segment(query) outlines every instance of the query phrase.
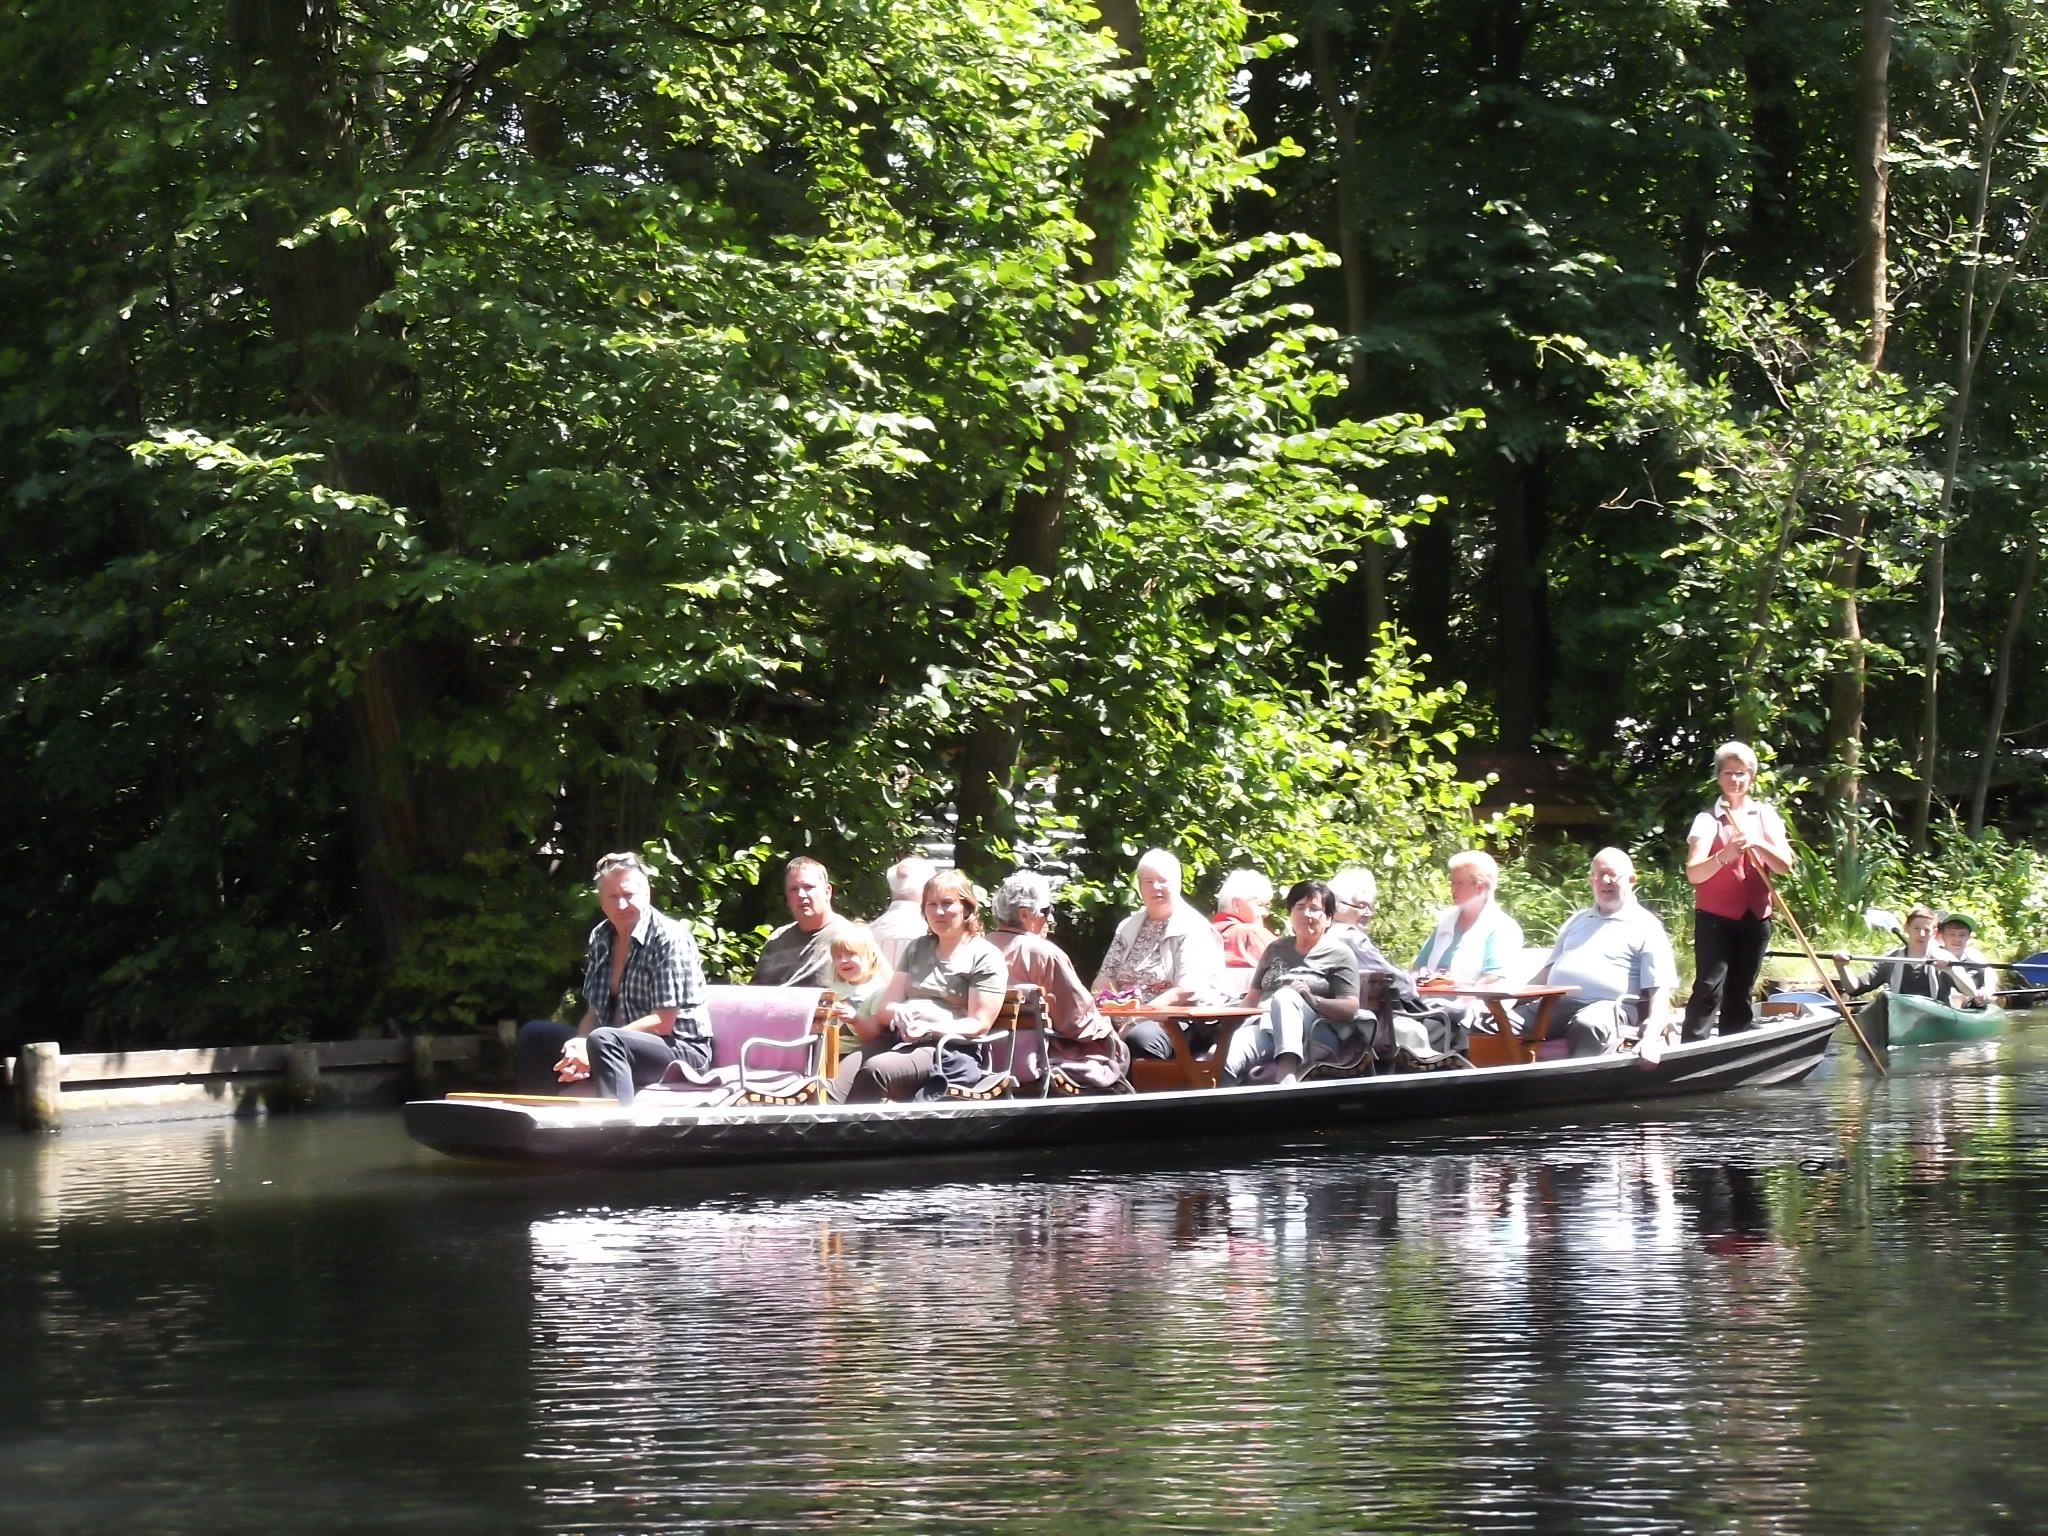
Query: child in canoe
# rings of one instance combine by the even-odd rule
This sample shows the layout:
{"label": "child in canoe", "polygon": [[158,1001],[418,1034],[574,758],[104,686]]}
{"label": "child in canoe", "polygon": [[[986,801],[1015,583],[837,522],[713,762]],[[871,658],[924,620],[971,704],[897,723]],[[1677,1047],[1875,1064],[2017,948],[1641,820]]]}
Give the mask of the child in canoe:
{"label": "child in canoe", "polygon": [[1925,997],[1947,1006],[1982,1007],[1988,1000],[1980,982],[1973,980],[1968,968],[1957,966],[1957,956],[1936,942],[1937,912],[1923,905],[1915,905],[1907,914],[1904,922],[1906,942],[1877,959],[1861,976],[1850,977],[1846,968],[1852,957],[1842,951],[1833,954],[1844,995],[1859,996],[1881,988],[1896,994]]}

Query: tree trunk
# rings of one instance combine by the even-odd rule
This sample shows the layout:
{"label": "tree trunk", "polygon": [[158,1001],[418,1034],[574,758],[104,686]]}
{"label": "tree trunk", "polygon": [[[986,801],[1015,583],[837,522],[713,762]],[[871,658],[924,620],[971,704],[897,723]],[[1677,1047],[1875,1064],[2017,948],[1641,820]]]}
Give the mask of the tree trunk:
{"label": "tree trunk", "polygon": [[[1892,23],[1892,0],[1865,0],[1859,75],[1858,112],[1852,158],[1858,189],[1855,256],[1850,281],[1850,299],[1866,328],[1865,364],[1874,371],[1882,368],[1888,328],[1888,76]],[[1841,595],[1831,627],[1838,652],[1828,691],[1826,803],[1843,840],[1844,854],[1854,853],[1860,836],[1861,744],[1867,693],[1867,650],[1860,625],[1859,594],[1866,509],[1858,506],[1842,510],[1837,529],[1838,545],[1829,580]]]}
{"label": "tree trunk", "polygon": [[[1337,68],[1327,10],[1314,8],[1308,20],[1312,76],[1337,144],[1337,173],[1335,179],[1335,236],[1345,298],[1347,412],[1361,420],[1369,414],[1364,334],[1369,321],[1369,300],[1358,183],[1357,123],[1368,107],[1407,8],[1407,0],[1394,0],[1372,69],[1357,101],[1347,99]],[[1369,540],[1358,550],[1361,610],[1350,622],[1332,626],[1340,633],[1356,637],[1358,660],[1369,653],[1381,628],[1389,619],[1386,548],[1378,540]]]}
{"label": "tree trunk", "polygon": [[[1139,200],[1144,196],[1141,146],[1154,96],[1148,79],[1104,107],[1102,128],[1083,168],[1081,199],[1085,220],[1096,236],[1089,250],[1091,310],[1076,326],[1066,348],[1070,355],[1091,356],[1103,285],[1120,276],[1128,260],[1130,231]],[[956,782],[955,862],[971,874],[991,878],[1000,846],[1014,842],[1017,826],[1010,799],[1016,785],[1024,712],[1021,704],[1013,703],[986,714],[969,728],[961,744]],[[1066,511],[1082,441],[1079,413],[1071,410],[1035,445],[1044,468],[1016,490],[1006,542],[1006,564],[1024,567],[1049,580],[1058,577]],[[1146,58],[1138,0],[1098,0],[1098,9],[1120,46],[1119,68],[1143,69]]]}
{"label": "tree trunk", "polygon": [[1776,292],[1789,264],[1791,248],[1802,240],[1799,171],[1804,161],[1800,117],[1801,86],[1795,69],[1772,30],[1783,14],[1776,0],[1740,0],[1743,35],[1742,50],[1748,102],[1751,175],[1744,257],[1745,279],[1751,287]]}
{"label": "tree trunk", "polygon": [[1548,640],[1539,560],[1544,530],[1545,469],[1541,460],[1522,464],[1502,454],[1495,461],[1495,497],[1496,527],[1494,566],[1497,623],[1495,665],[1500,746],[1505,752],[1527,752],[1546,721],[1547,676],[1544,663]]}
{"label": "tree trunk", "polygon": [[1838,655],[1828,684],[1827,759],[1824,798],[1832,819],[1838,824],[1845,852],[1854,852],[1861,838],[1858,819],[1861,803],[1862,733],[1867,694],[1867,650],[1860,624],[1859,588],[1865,520],[1864,509],[1859,506],[1842,510],[1837,531],[1839,546],[1830,570],[1830,581],[1841,594],[1831,626]]}
{"label": "tree trunk", "polygon": [[[249,112],[253,167],[266,179],[265,195],[251,202],[252,261],[277,343],[286,351],[292,407],[326,443],[326,477],[333,486],[400,506],[429,535],[438,528],[439,483],[417,442],[416,384],[393,335],[376,335],[371,307],[395,280],[389,232],[375,222],[355,222],[305,237],[304,227],[324,209],[358,207],[362,192],[353,89],[341,59],[343,22],[337,0],[230,0],[229,27]],[[342,599],[338,631],[354,673],[340,708],[352,791],[350,808],[366,929],[383,959],[394,958],[412,918],[406,880],[425,844],[446,858],[463,850],[476,813],[474,789],[447,785],[423,802],[408,750],[414,726],[451,671],[412,642],[390,644],[371,628],[381,617],[364,611],[349,619],[346,594],[363,560],[351,541],[337,535],[310,552],[320,582]],[[480,60],[453,76],[416,148],[415,159],[438,155],[481,78],[513,57],[521,45],[502,37]]]}
{"label": "tree trunk", "polygon": [[1892,0],[1865,0],[1858,86],[1857,114],[1852,158],[1858,193],[1855,229],[1855,252],[1850,278],[1850,296],[1856,316],[1868,326],[1864,363],[1874,370],[1882,367],[1888,326],[1888,73],[1892,27]]}
{"label": "tree trunk", "polygon": [[2014,656],[2023,630],[2039,561],[2039,539],[2030,537],[2027,542],[2016,594],[1998,647],[1992,683],[1992,692],[1978,772],[1968,815],[1968,829],[1973,838],[1983,830],[2010,690]]}
{"label": "tree trunk", "polygon": [[[1492,564],[1496,626],[1494,667],[1500,747],[1507,752],[1527,752],[1547,718],[1548,640],[1540,557],[1545,529],[1546,466],[1539,450],[1519,461],[1502,452],[1494,458],[1492,496],[1495,525]],[[1471,77],[1491,104],[1480,118],[1481,140],[1500,165],[1513,165],[1522,128],[1509,104],[1510,93],[1524,82],[1526,52],[1544,10],[1516,0],[1494,0],[1475,11],[1469,42]],[[1520,357],[1493,360],[1489,372],[1500,399],[1536,402],[1540,388]]]}
{"label": "tree trunk", "polygon": [[1459,558],[1452,526],[1453,510],[1440,507],[1427,522],[1411,528],[1403,582],[1403,625],[1430,661],[1425,671],[1434,683],[1446,685],[1468,672],[1456,655],[1452,625]]}
{"label": "tree trunk", "polygon": [[1927,599],[1922,635],[1924,663],[1919,743],[1916,764],[1917,782],[1915,786],[1909,830],[1909,846],[1916,852],[1925,852],[1928,847],[1938,759],[1940,653],[1944,637],[1946,597],[1945,582],[1947,533],[1936,532],[1926,571]]}
{"label": "tree trunk", "polygon": [[1989,224],[1994,162],[2005,126],[2021,39],[2016,34],[2008,47],[1997,91],[1978,123],[1978,167],[1969,232],[1958,333],[1955,394],[1948,424],[1933,547],[1928,564],[1926,617],[1922,636],[1924,669],[1917,774],[1908,841],[1915,853],[1927,850],[1938,763],[1940,654],[1944,638],[1946,597],[1946,554],[1964,437],[1971,407],[1975,374],[2004,290],[2021,266],[2040,220],[2043,203],[2031,208],[2018,259],[2008,264],[1986,299],[1981,321],[1977,314],[1979,282]]}
{"label": "tree trunk", "polygon": [[1772,555],[1758,575],[1747,628],[1749,638],[1746,650],[1731,670],[1735,689],[1733,707],[1737,737],[1749,741],[1761,734],[1765,705],[1757,686],[1770,633],[1770,612],[1785,560],[1795,536],[1805,523],[1800,510],[1807,475],[1803,464],[1797,469],[1779,514],[1780,524]]}

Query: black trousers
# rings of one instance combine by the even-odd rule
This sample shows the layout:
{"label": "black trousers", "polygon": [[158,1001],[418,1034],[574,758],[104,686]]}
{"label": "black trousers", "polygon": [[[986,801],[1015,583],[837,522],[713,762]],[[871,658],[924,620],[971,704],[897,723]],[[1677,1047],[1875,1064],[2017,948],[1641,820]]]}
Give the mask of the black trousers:
{"label": "black trousers", "polygon": [[1682,1037],[1686,1042],[1707,1039],[1718,1014],[1718,1034],[1727,1035],[1751,1029],[1754,1024],[1753,992],[1772,928],[1769,919],[1747,916],[1731,919],[1696,909],[1694,917],[1695,982],[1683,1015]]}
{"label": "black trousers", "polygon": [[[599,1095],[630,1104],[638,1088],[660,1079],[670,1062],[682,1057],[701,1069],[711,1060],[708,1042],[602,1027],[591,1031],[587,1048],[593,1088]],[[575,1026],[537,1019],[521,1026],[515,1049],[515,1086],[522,1093],[545,1094],[562,1090],[552,1070],[564,1044],[576,1035]]]}
{"label": "black trousers", "polygon": [[[1167,1032],[1169,1025],[1161,1021],[1145,1019],[1134,1021],[1121,1033],[1133,1059],[1172,1060],[1174,1053]],[[1187,1023],[1185,1030],[1191,1052],[1199,1056],[1213,1046],[1220,1032],[1220,1026],[1212,1021],[1198,1020]]]}

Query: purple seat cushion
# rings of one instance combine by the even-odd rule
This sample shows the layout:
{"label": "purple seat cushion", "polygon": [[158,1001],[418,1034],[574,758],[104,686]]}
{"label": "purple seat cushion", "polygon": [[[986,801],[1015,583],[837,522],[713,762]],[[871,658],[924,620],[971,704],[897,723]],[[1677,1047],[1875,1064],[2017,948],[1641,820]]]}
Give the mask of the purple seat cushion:
{"label": "purple seat cushion", "polygon": [[[822,990],[814,987],[759,987],[739,985],[711,985],[705,990],[712,1026],[712,1069],[739,1065],[741,1046],[750,1038],[809,1041]],[[747,1058],[749,1074],[776,1072],[808,1073],[816,1071],[814,1051],[808,1043],[790,1047],[757,1047]]]}

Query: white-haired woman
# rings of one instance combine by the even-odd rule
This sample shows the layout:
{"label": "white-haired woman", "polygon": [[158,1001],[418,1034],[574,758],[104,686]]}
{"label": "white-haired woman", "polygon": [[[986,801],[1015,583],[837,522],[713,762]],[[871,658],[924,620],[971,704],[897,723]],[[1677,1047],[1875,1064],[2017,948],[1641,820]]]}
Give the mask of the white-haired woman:
{"label": "white-haired woman", "polygon": [[[1181,868],[1178,860],[1165,850],[1151,849],[1141,856],[1134,874],[1141,908],[1119,924],[1092,986],[1096,996],[1127,994],[1149,1008],[1192,1005],[1220,999],[1225,991],[1223,952],[1209,923],[1180,896]],[[1161,1024],[1143,1019],[1132,1023],[1123,1036],[1133,1054],[1169,1060],[1172,1047]]]}
{"label": "white-haired woman", "polygon": [[1515,963],[1524,942],[1520,926],[1501,907],[1495,897],[1499,875],[1497,862],[1482,850],[1466,850],[1451,857],[1447,863],[1453,903],[1439,914],[1434,930],[1417,955],[1412,970],[1418,975],[1443,975],[1465,984],[1504,977]]}
{"label": "white-haired woman", "polygon": [[[989,936],[1007,963],[1011,985],[1030,984],[1039,987],[1046,1008],[1050,1062],[1072,1087],[1103,1090],[1117,1089],[1126,1079],[1130,1053],[1079,976],[1068,954],[1051,939],[1053,892],[1049,879],[1033,871],[1016,871],[998,887],[991,902],[998,929]],[[1033,1060],[1020,1062],[1017,1075],[1021,1081],[1034,1082],[1046,1063]]]}
{"label": "white-haired woman", "polygon": [[1771,904],[1763,870],[1779,875],[1790,870],[1794,857],[1783,821],[1774,809],[1749,798],[1759,769],[1757,757],[1747,744],[1731,740],[1716,750],[1715,765],[1720,794],[1713,809],[1699,813],[1689,830],[1685,870],[1695,895],[1694,942],[1696,977],[1681,1023],[1684,1041],[1707,1039],[1718,1019],[1718,1033],[1726,1035],[1753,1028],[1752,994],[1769,941]]}
{"label": "white-haired woman", "polygon": [[1181,865],[1171,853],[1155,848],[1140,856],[1134,876],[1141,908],[1120,922],[1092,986],[1096,995],[1130,993],[1146,1006],[1169,1007],[1206,1001],[1220,995],[1224,963],[1221,948],[1209,923],[1181,897]]}
{"label": "white-haired woman", "polygon": [[1254,967],[1274,936],[1265,921],[1275,893],[1271,880],[1253,869],[1238,869],[1227,874],[1217,889],[1217,910],[1211,920],[1228,966]]}

